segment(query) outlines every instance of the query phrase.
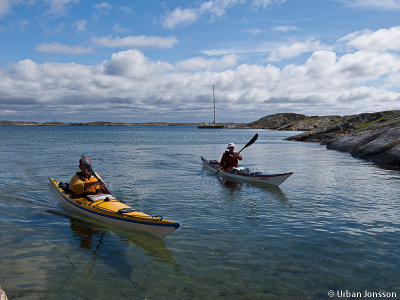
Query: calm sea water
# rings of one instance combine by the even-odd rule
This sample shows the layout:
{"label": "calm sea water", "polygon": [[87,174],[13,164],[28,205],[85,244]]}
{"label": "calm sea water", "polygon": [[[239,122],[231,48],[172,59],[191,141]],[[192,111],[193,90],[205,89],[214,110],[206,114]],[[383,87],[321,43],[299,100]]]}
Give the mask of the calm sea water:
{"label": "calm sea water", "polygon": [[[200,130],[194,127],[77,127],[68,126],[43,127],[2,127],[0,132],[0,284],[11,299],[329,299],[328,292],[333,291],[336,299],[341,291],[359,292],[370,291],[396,292],[400,298],[400,171],[383,169],[371,163],[356,159],[345,153],[328,150],[319,144],[291,142],[282,140],[296,133],[261,130]],[[124,201],[142,211],[181,223],[181,228],[162,240],[137,232],[130,232],[92,222],[64,212],[48,182],[48,176],[66,182],[76,172],[81,153],[90,156],[94,168],[103,178],[111,191]],[[250,140],[256,132],[260,135],[256,143],[243,151],[243,166],[272,173],[293,171],[294,175],[278,188],[264,188],[253,185],[219,181],[215,176],[202,168],[200,156],[219,160],[228,142],[235,142],[238,150]]]}

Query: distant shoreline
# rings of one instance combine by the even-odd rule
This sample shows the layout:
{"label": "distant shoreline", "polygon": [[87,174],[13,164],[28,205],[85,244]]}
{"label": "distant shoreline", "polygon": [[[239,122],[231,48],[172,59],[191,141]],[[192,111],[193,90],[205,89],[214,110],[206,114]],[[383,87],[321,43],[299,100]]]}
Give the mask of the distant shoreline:
{"label": "distant shoreline", "polygon": [[[178,123],[172,122],[174,123],[164,122],[151,122],[135,123],[113,122],[104,121],[88,122],[70,122],[72,123],[66,122],[44,122],[44,123],[28,121],[10,121],[0,120],[0,126],[198,126],[204,123]],[[243,126],[243,123],[216,123],[223,125],[227,128]]]}

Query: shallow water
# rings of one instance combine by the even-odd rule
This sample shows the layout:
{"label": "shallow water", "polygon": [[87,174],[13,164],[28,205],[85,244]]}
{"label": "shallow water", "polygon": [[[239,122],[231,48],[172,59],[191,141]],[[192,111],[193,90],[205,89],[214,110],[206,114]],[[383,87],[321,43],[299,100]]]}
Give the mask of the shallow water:
{"label": "shallow water", "polygon": [[[0,160],[2,168],[0,175],[0,283],[10,299],[274,299],[329,299],[328,291],[381,291],[396,292],[400,297],[399,202],[400,171],[383,169],[371,163],[356,159],[345,153],[328,150],[318,144],[290,142],[282,139],[295,133],[263,130],[200,130],[194,127],[82,127],[64,126],[48,127],[2,126],[0,130]],[[141,233],[125,231],[63,212],[48,181],[49,176],[61,181],[68,181],[77,170],[77,164],[81,153],[92,158],[93,167],[103,178],[112,192],[125,202],[142,211],[181,223],[181,227],[163,240]],[[260,171],[275,173],[294,171],[293,175],[280,188],[262,187],[249,184],[222,181],[202,168],[200,156],[219,160],[228,142],[235,141],[238,150],[250,140],[256,132],[259,140],[243,151],[242,165]]]}

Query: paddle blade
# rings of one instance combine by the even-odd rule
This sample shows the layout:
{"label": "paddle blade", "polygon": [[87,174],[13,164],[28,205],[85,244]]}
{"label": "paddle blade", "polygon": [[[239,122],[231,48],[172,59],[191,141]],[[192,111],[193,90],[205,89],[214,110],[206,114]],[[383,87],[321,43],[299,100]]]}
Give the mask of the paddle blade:
{"label": "paddle blade", "polygon": [[258,136],[258,134],[254,134],[256,135],[246,144],[244,148],[245,148],[251,145],[257,140]]}

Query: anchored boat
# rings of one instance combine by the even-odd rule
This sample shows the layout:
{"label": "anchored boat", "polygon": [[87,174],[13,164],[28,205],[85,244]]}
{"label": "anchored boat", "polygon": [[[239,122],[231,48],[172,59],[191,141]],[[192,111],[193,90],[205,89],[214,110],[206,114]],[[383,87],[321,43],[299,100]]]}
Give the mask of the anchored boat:
{"label": "anchored boat", "polygon": [[130,206],[123,203],[110,194],[103,194],[84,197],[75,197],[68,187],[68,184],[56,181],[52,178],[49,178],[52,186],[59,197],[60,202],[65,209],[103,222],[117,227],[141,231],[149,233],[159,238],[164,238],[181,226],[180,224],[171,221],[165,220],[160,216],[152,216],[136,210]]}
{"label": "anchored boat", "polygon": [[[259,183],[273,185],[277,186],[283,183],[287,178],[293,174],[293,172],[284,173],[280,174],[265,174],[258,172],[252,172],[249,170],[242,167],[240,168],[234,168],[228,171],[226,170],[221,170],[215,175],[230,179],[241,181],[255,183]],[[219,167],[219,162],[216,160],[207,160],[201,156],[201,159],[205,168],[213,172],[217,172]]]}

